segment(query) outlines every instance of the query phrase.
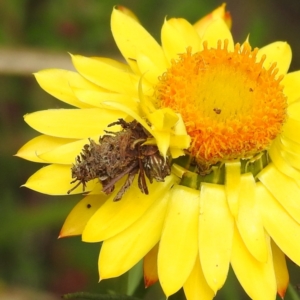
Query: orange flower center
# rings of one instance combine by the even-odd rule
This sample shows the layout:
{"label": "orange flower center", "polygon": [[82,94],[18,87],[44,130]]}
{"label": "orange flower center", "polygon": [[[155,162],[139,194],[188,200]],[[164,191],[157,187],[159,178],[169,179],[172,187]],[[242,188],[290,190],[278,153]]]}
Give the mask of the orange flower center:
{"label": "orange flower center", "polygon": [[282,76],[276,76],[278,71],[274,63],[268,70],[263,67],[265,56],[257,62],[257,48],[252,51],[248,42],[242,45],[236,44],[233,52],[228,51],[228,41],[224,41],[224,48],[220,40],[216,49],[209,49],[205,41],[203,51],[192,54],[190,48],[176,60],[172,61],[171,67],[162,75],[156,88],[156,97],[161,107],[170,107],[176,112],[181,114],[192,141],[189,152],[196,160],[199,167],[204,173],[209,170],[210,166],[219,162],[237,159],[247,159],[266,149],[279,133],[285,120],[287,103],[280,83]]}

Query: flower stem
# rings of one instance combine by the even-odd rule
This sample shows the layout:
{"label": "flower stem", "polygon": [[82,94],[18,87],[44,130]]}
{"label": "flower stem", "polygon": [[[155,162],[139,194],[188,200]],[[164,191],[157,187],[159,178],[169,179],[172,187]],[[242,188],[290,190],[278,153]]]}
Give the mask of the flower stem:
{"label": "flower stem", "polygon": [[295,290],[291,284],[289,284],[287,291],[287,296],[288,294],[291,300],[300,300],[300,296],[298,291],[298,294],[296,290]]}

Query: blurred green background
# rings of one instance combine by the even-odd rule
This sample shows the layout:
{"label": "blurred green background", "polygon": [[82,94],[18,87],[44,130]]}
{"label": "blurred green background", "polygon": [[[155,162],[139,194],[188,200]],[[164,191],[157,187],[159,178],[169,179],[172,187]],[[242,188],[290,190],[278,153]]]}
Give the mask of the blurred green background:
{"label": "blurred green background", "polygon": [[[131,292],[135,289],[140,272],[139,266],[132,273],[121,278],[98,283],[97,261],[99,250],[99,244],[82,244],[79,238],[56,240],[65,217],[80,198],[75,196],[61,197],[50,197],[20,187],[32,173],[41,166],[12,156],[24,143],[37,134],[23,122],[23,115],[30,112],[51,108],[66,107],[62,103],[40,90],[31,73],[47,67],[72,68],[67,51],[76,54],[106,56],[119,58],[119,54],[110,31],[110,16],[113,5],[120,4],[132,9],[139,17],[143,25],[159,40],[160,28],[165,17],[183,17],[193,22],[222,3],[222,1],[210,0],[126,0],[117,2],[110,0],[0,0],[0,125],[1,133],[0,154],[1,185],[0,220],[0,299],[60,299],[61,294],[79,291],[102,292],[115,291],[120,293]],[[291,70],[300,69],[300,0],[255,0],[249,1],[227,0],[227,7],[233,18],[233,34],[236,42],[243,42],[249,33],[251,45],[260,47],[276,40],[287,41],[292,47],[294,55]],[[216,299],[247,299],[235,278],[231,274],[226,285],[218,294]],[[158,286],[151,287],[145,292],[141,284],[137,288],[136,295],[144,299],[164,299]],[[291,263],[291,285],[295,286],[300,283],[300,271]],[[285,299],[298,299],[299,291],[290,291]],[[183,299],[180,293],[169,299]],[[125,284],[128,279],[130,283],[129,291]]]}

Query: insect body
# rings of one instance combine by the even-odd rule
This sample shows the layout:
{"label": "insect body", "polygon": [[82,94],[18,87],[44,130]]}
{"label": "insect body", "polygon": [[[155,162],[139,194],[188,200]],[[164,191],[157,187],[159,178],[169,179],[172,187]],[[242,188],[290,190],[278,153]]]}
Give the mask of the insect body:
{"label": "insect body", "polygon": [[114,189],[115,184],[126,175],[128,175],[124,184],[116,195],[114,201],[120,200],[126,191],[131,185],[136,175],[138,174],[138,186],[143,193],[148,194],[148,190],[145,175],[152,184],[154,178],[157,181],[163,181],[166,176],[170,175],[170,170],[171,162],[169,158],[165,159],[161,156],[156,145],[144,145],[147,139],[152,136],[136,121],[128,123],[121,118],[108,126],[121,125],[123,130],[119,132],[110,132],[99,138],[99,145],[92,140],[84,146],[82,152],[77,156],[76,161],[72,168],[72,178],[76,178],[71,183],[79,182],[67,193],[69,193],[82,183],[84,192],[87,182],[97,177],[102,184],[103,190],[106,194],[110,194]]}

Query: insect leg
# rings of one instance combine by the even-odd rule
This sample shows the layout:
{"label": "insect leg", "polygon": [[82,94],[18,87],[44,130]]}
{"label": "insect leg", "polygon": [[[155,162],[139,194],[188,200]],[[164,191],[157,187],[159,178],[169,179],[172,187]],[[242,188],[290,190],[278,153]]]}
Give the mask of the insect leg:
{"label": "insect leg", "polygon": [[102,192],[109,193],[110,188],[115,185],[117,181],[118,181],[124,176],[127,174],[129,174],[132,170],[138,166],[138,164],[139,163],[135,162],[127,168],[122,172],[115,177],[111,179],[112,180],[108,182],[107,185],[103,186]]}
{"label": "insect leg", "polygon": [[[81,184],[83,185],[83,193],[85,190],[86,184],[84,180],[79,180],[79,182],[73,187],[69,190],[68,189],[67,194],[69,194]],[[71,184],[76,182],[78,179],[76,179],[72,181]]]}
{"label": "insect leg", "polygon": [[145,176],[144,167],[142,163],[142,161],[143,160],[139,159],[139,172],[138,181],[138,185],[140,189],[144,194],[148,195],[149,193],[147,186],[146,180]]}
{"label": "insect leg", "polygon": [[131,185],[138,171],[137,167],[136,169],[129,173],[127,178],[124,184],[118,192],[116,196],[114,197],[113,201],[119,201]]}

